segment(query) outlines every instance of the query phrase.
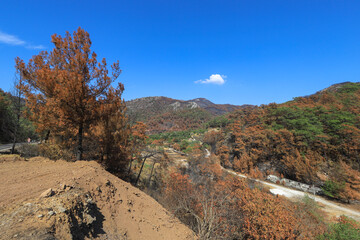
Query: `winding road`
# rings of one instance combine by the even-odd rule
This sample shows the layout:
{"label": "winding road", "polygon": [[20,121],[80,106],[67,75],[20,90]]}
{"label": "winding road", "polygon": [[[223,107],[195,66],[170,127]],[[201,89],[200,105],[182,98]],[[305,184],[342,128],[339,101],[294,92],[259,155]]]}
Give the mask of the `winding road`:
{"label": "winding road", "polygon": [[[360,212],[340,205],[340,204],[332,202],[321,197],[308,193],[307,193],[275,184],[260,180],[256,179],[251,179],[266,186],[270,187],[270,191],[274,194],[280,195],[290,199],[291,200],[298,200],[302,198],[306,195],[318,202],[322,210],[326,212],[331,216],[336,216],[345,215],[354,219],[360,222]],[[222,168],[224,172],[225,171],[240,178],[249,178],[242,174],[233,171],[228,169]]]}

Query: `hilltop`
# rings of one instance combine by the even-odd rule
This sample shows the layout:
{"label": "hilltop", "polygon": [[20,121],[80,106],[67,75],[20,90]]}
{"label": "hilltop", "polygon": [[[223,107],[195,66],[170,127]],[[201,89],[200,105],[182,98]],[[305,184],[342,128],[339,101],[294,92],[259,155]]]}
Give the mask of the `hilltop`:
{"label": "hilltop", "polygon": [[360,84],[360,82],[350,82],[346,81],[348,82],[344,82],[331,85],[331,86],[319,91],[316,93],[314,94],[320,94],[326,92],[334,93],[339,92],[347,92],[352,91],[351,89],[355,90]]}

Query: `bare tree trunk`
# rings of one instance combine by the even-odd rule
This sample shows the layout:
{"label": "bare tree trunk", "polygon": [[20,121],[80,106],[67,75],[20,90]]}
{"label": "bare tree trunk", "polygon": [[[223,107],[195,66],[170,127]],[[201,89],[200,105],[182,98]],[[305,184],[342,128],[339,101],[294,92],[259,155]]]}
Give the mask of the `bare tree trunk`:
{"label": "bare tree trunk", "polygon": [[83,156],[83,148],[82,144],[83,140],[83,126],[82,122],[79,126],[78,134],[78,138],[77,153],[77,160],[82,160]]}
{"label": "bare tree trunk", "polygon": [[128,176],[130,176],[132,165],[133,160],[131,157],[128,170]]}
{"label": "bare tree trunk", "polygon": [[146,160],[148,156],[145,156],[142,163],[141,167],[139,171],[139,173],[135,182],[135,186],[137,186],[139,179],[141,174]]}
{"label": "bare tree trunk", "polygon": [[48,140],[50,135],[50,130],[48,130],[46,134],[45,139],[44,138],[45,144]]}
{"label": "bare tree trunk", "polygon": [[156,163],[156,162],[155,158],[152,165],[152,168],[149,176],[148,183],[148,187],[150,187],[151,181],[151,180],[153,173],[154,167]]}
{"label": "bare tree trunk", "polygon": [[16,145],[18,132],[20,125],[20,110],[21,112],[20,106],[21,108],[20,103],[21,99],[19,95],[18,106],[16,106],[17,110],[16,108],[17,113],[17,117],[15,125],[13,140],[13,145],[11,150],[11,154],[14,154],[15,153],[15,149]]}
{"label": "bare tree trunk", "polygon": [[16,143],[17,139],[17,134],[18,126],[15,126],[14,136],[13,139],[13,143],[11,151],[11,154],[14,154],[15,152]]}
{"label": "bare tree trunk", "polygon": [[21,92],[18,88],[17,90],[17,85],[19,85],[20,86],[22,82],[21,81],[21,75],[19,80],[16,75],[14,82],[14,94],[17,98],[17,102],[14,104],[15,106],[16,119],[15,127],[14,132],[13,141],[13,145],[11,150],[11,154],[14,154],[16,145],[17,137],[20,126],[21,108]]}

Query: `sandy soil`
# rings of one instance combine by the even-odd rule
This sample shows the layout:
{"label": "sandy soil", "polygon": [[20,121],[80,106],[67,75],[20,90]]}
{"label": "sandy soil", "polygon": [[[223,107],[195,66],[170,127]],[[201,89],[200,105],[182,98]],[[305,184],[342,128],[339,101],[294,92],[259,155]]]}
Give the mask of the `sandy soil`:
{"label": "sandy soil", "polygon": [[[78,239],[98,238],[103,239],[194,239],[193,232],[175,218],[153,199],[141,191],[107,172],[97,163],[93,161],[80,161],[73,163],[62,161],[52,161],[37,157],[25,161],[16,156],[5,156],[0,156],[0,239],[35,239],[55,239],[50,236],[66,240],[74,230],[74,225],[79,224],[84,228],[90,228],[93,222],[97,223],[97,229],[87,230]],[[28,229],[43,229],[41,233],[29,231],[30,237],[15,231],[17,226]],[[39,196],[50,187],[53,191],[53,196],[45,197]],[[66,230],[61,229],[61,223],[71,225],[65,236],[60,234]],[[68,214],[67,219],[64,214]]]}

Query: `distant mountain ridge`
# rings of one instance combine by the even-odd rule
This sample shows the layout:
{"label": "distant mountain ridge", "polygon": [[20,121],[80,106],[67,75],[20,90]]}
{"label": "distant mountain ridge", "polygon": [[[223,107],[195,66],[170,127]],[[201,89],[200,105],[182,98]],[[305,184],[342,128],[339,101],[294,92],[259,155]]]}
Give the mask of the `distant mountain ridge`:
{"label": "distant mountain ridge", "polygon": [[179,100],[161,96],[156,96],[154,97],[147,97],[139,98],[132,100],[126,102],[128,113],[132,120],[146,120],[153,116],[161,114],[168,112],[191,109],[203,109],[215,116],[220,115],[240,109],[246,107],[250,107],[253,105],[240,105],[242,106],[227,104],[215,104],[207,99],[203,98],[198,98],[190,100]]}
{"label": "distant mountain ridge", "polygon": [[149,133],[159,133],[169,131],[176,131],[199,128],[214,117],[248,107],[255,107],[251,105],[244,105],[240,106],[228,104],[215,104],[204,98],[198,98],[190,100],[179,100],[161,96],[155,97],[145,97],[132,100],[126,102],[128,117],[129,115],[130,122],[134,123],[140,121],[147,124]]}
{"label": "distant mountain ridge", "polygon": [[[198,128],[215,117],[239,110],[246,110],[246,111],[255,109],[258,106],[251,105],[216,104],[204,98],[197,98],[189,100],[182,100],[174,99],[162,96],[155,96],[153,97],[145,97],[132,100],[126,102],[128,115],[131,122],[134,123],[138,121],[142,121],[148,125],[149,133],[157,133],[169,131],[177,131]],[[290,104],[301,99],[306,99],[316,101],[323,99],[322,95],[331,94],[339,94],[355,92],[360,86],[360,82],[344,82],[342,83],[334,84],[311,95],[300,97],[295,97],[294,100],[282,104]]]}

